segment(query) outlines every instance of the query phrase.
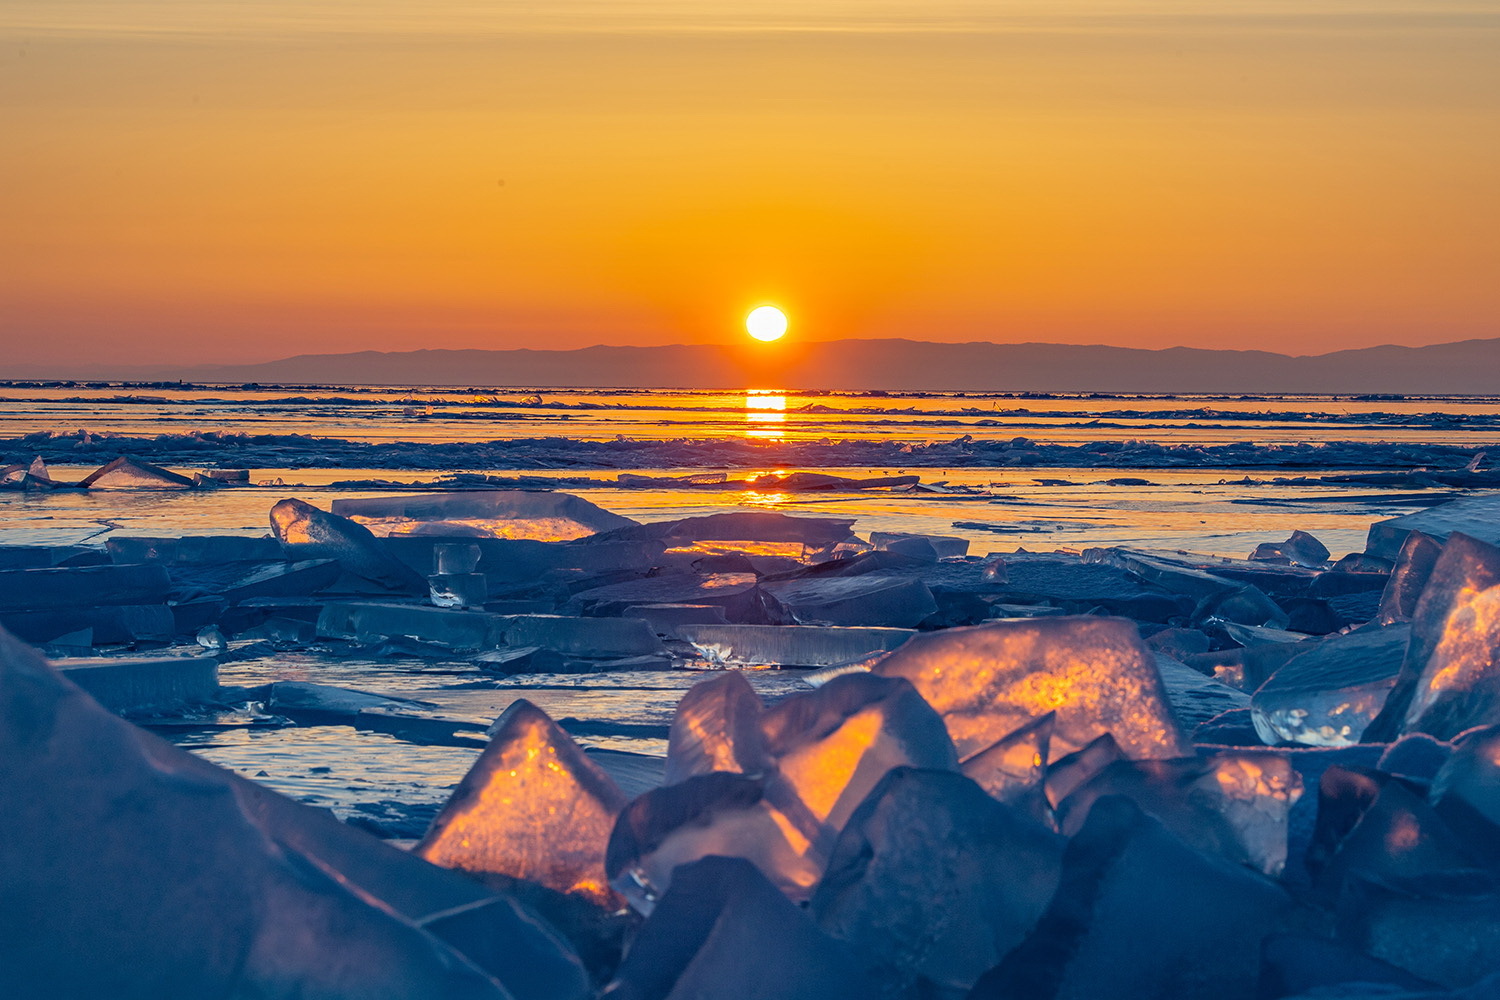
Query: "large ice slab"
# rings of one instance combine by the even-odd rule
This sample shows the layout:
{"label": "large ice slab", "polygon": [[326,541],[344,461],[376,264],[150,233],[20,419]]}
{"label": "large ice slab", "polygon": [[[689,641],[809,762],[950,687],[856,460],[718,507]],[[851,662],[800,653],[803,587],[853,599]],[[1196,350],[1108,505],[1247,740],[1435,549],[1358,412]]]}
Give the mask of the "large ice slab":
{"label": "large ice slab", "polygon": [[377,535],[428,534],[562,541],[637,524],[631,519],[606,510],[582,498],[567,493],[530,490],[466,490],[460,492],[334,500],[331,510],[368,527]]}
{"label": "large ice slab", "polygon": [[1271,746],[1286,741],[1316,746],[1347,746],[1359,742],[1367,726],[1378,715],[1399,673],[1411,633],[1407,626],[1398,624],[1384,627],[1371,627],[1297,646],[1306,650],[1288,660],[1255,693],[1250,703],[1253,723],[1261,740]]}
{"label": "large ice slab", "polygon": [[273,537],[222,536],[197,536],[165,537],[113,535],[105,541],[106,550],[114,563],[134,563],[160,561],[177,564],[198,565],[202,564],[215,565],[238,562],[263,562],[283,559],[283,551],[279,542]]}
{"label": "large ice slab", "polygon": [[407,604],[360,602],[332,602],[323,606],[317,622],[317,634],[322,637],[369,641],[387,637],[403,636],[439,644],[455,650],[479,650],[502,645],[501,634],[508,618],[488,613]]}
{"label": "large ice slab", "polygon": [[785,899],[753,866],[737,858],[709,857],[681,867],[671,889],[641,929],[615,978],[602,995],[610,1000],[867,1000],[876,994],[876,985],[868,980],[848,948],[821,932],[804,912]]}
{"label": "large ice slab", "polygon": [[1184,755],[1185,746],[1152,655],[1143,646],[1133,622],[1094,616],[1003,621],[918,635],[873,666],[878,676],[907,678],[943,718],[961,757],[974,754],[1048,711],[1056,713],[1051,752],[1056,758],[1079,749],[1100,735],[1109,732],[1131,758],[1164,758]]}
{"label": "large ice slab", "polygon": [[1095,1000],[1102,997],[1170,997],[1174,1000],[1256,1000],[1262,940],[1280,925],[1292,906],[1286,894],[1273,882],[1234,863],[1194,851],[1123,797],[1102,798],[1064,852],[1060,888],[1034,932],[976,985],[969,1000]]}
{"label": "large ice slab", "polygon": [[1411,638],[1401,673],[1379,716],[1368,727],[1365,738],[1391,740],[1401,732],[1421,732],[1446,740],[1471,727],[1500,722],[1500,548],[1456,532],[1447,540],[1412,616]]}
{"label": "large ice slab", "polygon": [[[295,804],[161,741],[110,715],[18,641],[0,633],[0,796],[7,804],[7,821],[0,839],[0,961],[8,996],[162,998],[244,995],[467,997],[581,998],[587,990],[580,963],[560,938],[514,904],[339,823],[324,811]],[[420,925],[429,918],[490,901],[488,933],[510,937],[512,947],[484,972]]]}
{"label": "large ice slab", "polygon": [[518,699],[495,721],[490,742],[437,817],[415,852],[433,863],[473,872],[492,872],[533,881],[557,891],[578,893],[603,904],[611,899],[604,871],[605,849],[616,817],[627,801],[614,783],[546,714],[524,699]]}
{"label": "large ice slab", "polygon": [[677,634],[717,663],[752,666],[824,667],[859,661],[899,647],[916,633],[906,629],[851,627],[741,625],[701,625],[683,624],[677,628]]}
{"label": "large ice slab", "polygon": [[1222,751],[1214,754],[1172,760],[1116,761],[1065,798],[1057,809],[1059,827],[1065,835],[1074,835],[1083,827],[1089,811],[1103,796],[1125,795],[1189,845],[1277,877],[1287,863],[1289,813],[1303,793],[1301,777],[1285,757],[1266,752]]}
{"label": "large ice slab", "polygon": [[68,659],[54,661],[53,666],[66,678],[84,690],[104,707],[116,712],[160,712],[188,705],[212,701],[218,693],[218,660],[208,656],[178,657],[123,657]]}
{"label": "large ice slab", "polygon": [[889,772],[853,815],[839,837],[826,874],[811,901],[810,912],[823,930],[854,945],[887,995],[900,995],[923,981],[938,992],[964,991],[1031,932],[1056,890],[1064,841],[1034,820],[995,801],[969,779],[955,773],[902,767]]}
{"label": "large ice slab", "polygon": [[172,609],[163,604],[146,605],[115,605],[34,611],[0,613],[0,626],[26,641],[40,644],[51,642],[59,637],[87,630],[91,632],[92,642],[98,645],[144,641],[169,641],[178,629]]}
{"label": "large ice slab", "polygon": [[0,612],[64,609],[105,605],[139,605],[165,603],[170,590],[170,581],[165,569],[156,565],[139,564],[0,570]]}
{"label": "large ice slab", "polygon": [[913,628],[939,609],[931,592],[923,581],[914,577],[887,577],[876,573],[844,578],[827,578],[817,577],[764,584],[765,588],[785,606],[798,624]]}
{"label": "large ice slab", "polygon": [[1456,532],[1493,545],[1500,544],[1500,492],[1457,499],[1411,514],[1376,522],[1369,529],[1366,548],[1369,553],[1395,561],[1409,533],[1418,531],[1443,541]]}
{"label": "large ice slab", "polygon": [[591,588],[575,593],[563,610],[592,615],[621,615],[632,605],[663,604],[710,605],[722,608],[722,617],[727,621],[749,624],[791,624],[778,599],[760,587],[756,574],[747,572],[708,573],[667,572],[662,574]]}
{"label": "large ice slab", "polygon": [[326,512],[298,499],[285,499],[273,506],[270,513],[271,525],[288,558],[295,560],[337,559],[347,572],[391,590],[407,593],[427,593],[427,585],[424,578],[393,557],[366,528],[346,518]]}

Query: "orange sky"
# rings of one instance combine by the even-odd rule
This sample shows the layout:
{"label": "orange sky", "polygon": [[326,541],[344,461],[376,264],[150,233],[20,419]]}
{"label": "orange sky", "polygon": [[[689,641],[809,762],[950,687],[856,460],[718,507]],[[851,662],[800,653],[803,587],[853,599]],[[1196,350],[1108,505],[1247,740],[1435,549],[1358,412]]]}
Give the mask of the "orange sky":
{"label": "orange sky", "polygon": [[1385,342],[1415,344],[1500,335],[1500,4],[1381,0],[900,2],[651,0],[397,4],[392,0],[235,4],[198,0],[8,0],[0,12],[0,326],[7,363],[265,360],[302,352],[723,341],[741,337],[743,313],[763,300],[782,305],[802,339],[859,337],[1251,347],[1307,353]]}

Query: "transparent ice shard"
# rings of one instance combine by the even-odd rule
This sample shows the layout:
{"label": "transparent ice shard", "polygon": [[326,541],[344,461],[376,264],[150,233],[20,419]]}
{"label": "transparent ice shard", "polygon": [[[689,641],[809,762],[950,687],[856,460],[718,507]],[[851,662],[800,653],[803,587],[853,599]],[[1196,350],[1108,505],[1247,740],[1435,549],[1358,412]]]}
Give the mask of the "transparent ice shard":
{"label": "transparent ice shard", "polygon": [[924,540],[928,542],[937,558],[960,557],[967,555],[970,543],[968,539],[951,536],[876,531],[871,533],[870,542],[878,549],[892,549],[900,552],[899,544],[910,539]]}
{"label": "transparent ice shard", "polygon": [[761,729],[763,706],[759,697],[738,671],[727,672],[696,684],[680,699],[671,724],[664,782],[675,784],[690,777],[717,771],[759,774],[774,766]]}
{"label": "transparent ice shard", "polygon": [[1016,802],[1029,796],[1041,788],[1046,776],[1051,734],[1055,718],[1051,712],[1031,722],[988,747],[962,760],[961,769],[964,775],[974,781],[990,795],[1001,802]]}
{"label": "transparent ice shard", "polygon": [[1411,531],[1405,538],[1382,596],[1377,622],[1384,624],[1409,621],[1415,613],[1418,602],[1442,550],[1443,543],[1421,531]]}
{"label": "transparent ice shard", "polygon": [[121,457],[114,460],[85,477],[78,485],[90,489],[191,489],[194,483],[190,478],[156,466]]}
{"label": "transparent ice shard", "polygon": [[1476,540],[1493,545],[1500,544],[1500,493],[1489,493],[1451,501],[1414,513],[1374,523],[1369,530],[1366,549],[1371,554],[1395,561],[1409,533],[1419,531],[1442,542],[1455,533],[1462,533]]}
{"label": "transparent ice shard", "polygon": [[270,513],[271,526],[288,557],[297,560],[337,559],[347,572],[389,589],[409,593],[426,593],[426,581],[409,567],[393,557],[366,528],[346,518],[326,512],[298,499],[286,499],[273,506]]}
{"label": "transparent ice shard", "polygon": [[1056,712],[1051,752],[1057,758],[1076,750],[1105,733],[1110,733],[1128,756],[1142,758],[1183,756],[1185,747],[1152,656],[1143,646],[1134,623],[1121,619],[1097,617],[1060,617],[1006,621],[920,634],[876,664],[872,671],[881,676],[907,678],[943,718],[961,757],[972,755],[1043,714]]}
{"label": "transparent ice shard", "polygon": [[1459,802],[1494,826],[1500,829],[1500,726],[1493,725],[1470,730],[1455,740],[1453,752],[1434,777],[1431,788],[1431,800],[1440,806],[1449,802]]}
{"label": "transparent ice shard", "polygon": [[1251,700],[1252,720],[1262,741],[1271,746],[1285,741],[1317,746],[1348,746],[1359,742],[1371,721],[1378,715],[1400,671],[1411,632],[1405,624],[1368,628],[1306,644],[1306,651],[1291,658],[1257,690]]}
{"label": "transparent ice shard", "polygon": [[1286,541],[1279,543],[1262,543],[1249,558],[1253,560],[1279,561],[1311,568],[1323,569],[1327,565],[1331,552],[1315,537],[1301,530],[1295,530]]}
{"label": "transparent ice shard", "polygon": [[1104,795],[1125,795],[1188,844],[1276,877],[1287,862],[1289,813],[1303,793],[1301,778],[1285,757],[1265,752],[1226,751],[1208,755],[1165,761],[1121,761],[1114,763],[1067,797],[1056,810],[1061,831],[1070,836],[1081,830],[1089,810]]}
{"label": "transparent ice shard", "polygon": [[854,945],[885,990],[893,996],[923,980],[939,991],[964,991],[1030,932],[1055,893],[1064,841],[1035,820],[992,799],[973,782],[955,773],[902,767],[889,772],[855,812],[840,835],[826,873],[811,901],[811,915],[825,931]]}
{"label": "transparent ice shard", "polygon": [[332,511],[367,526],[377,535],[425,534],[472,534],[481,537],[558,541],[569,540],[636,524],[633,520],[611,512],[577,496],[561,492],[520,490],[468,490],[459,492],[371,498],[334,500]]}
{"label": "transparent ice shard", "polygon": [[605,880],[604,855],[614,820],[627,801],[614,783],[546,714],[524,699],[517,699],[492,726],[491,741],[435,819],[415,852],[433,863],[473,872],[492,872],[532,881],[557,891],[578,893],[603,904],[612,899]]}
{"label": "transparent ice shard", "polygon": [[847,947],[823,934],[803,911],[792,904],[753,867],[739,858],[708,857],[680,869],[672,888],[641,929],[614,980],[601,995],[608,1000],[694,1000],[711,997],[717,1000],[867,1000],[877,992]]}

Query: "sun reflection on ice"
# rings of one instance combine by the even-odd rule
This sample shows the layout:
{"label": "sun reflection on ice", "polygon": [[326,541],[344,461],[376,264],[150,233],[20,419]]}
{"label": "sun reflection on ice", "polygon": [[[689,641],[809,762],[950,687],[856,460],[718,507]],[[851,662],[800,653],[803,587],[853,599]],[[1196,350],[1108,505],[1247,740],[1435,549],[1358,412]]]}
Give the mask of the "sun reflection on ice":
{"label": "sun reflection on ice", "polygon": [[747,390],[745,402],[747,428],[746,437],[779,440],[784,436],[784,430],[780,425],[785,422],[786,396],[777,390]]}

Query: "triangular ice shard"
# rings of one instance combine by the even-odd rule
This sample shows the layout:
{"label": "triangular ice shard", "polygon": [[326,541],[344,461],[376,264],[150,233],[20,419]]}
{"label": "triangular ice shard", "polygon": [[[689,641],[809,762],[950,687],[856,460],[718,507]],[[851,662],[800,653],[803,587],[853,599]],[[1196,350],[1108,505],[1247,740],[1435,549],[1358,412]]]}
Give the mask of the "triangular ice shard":
{"label": "triangular ice shard", "polygon": [[436,864],[477,873],[491,872],[532,881],[561,892],[576,892],[602,903],[610,900],[604,869],[605,850],[615,819],[627,801],[614,783],[546,714],[525,699],[518,699],[496,720],[490,742],[431,825],[415,852]]}
{"label": "triangular ice shard", "polygon": [[963,760],[960,766],[963,774],[973,780],[993,797],[1002,802],[1015,802],[1041,788],[1046,775],[1051,734],[1055,719],[1054,713],[1047,713],[987,748]]}
{"label": "triangular ice shard", "polygon": [[368,529],[346,518],[331,514],[298,499],[285,499],[273,506],[270,512],[271,525],[289,559],[300,560],[337,559],[347,572],[390,589],[411,593],[427,593],[428,587],[426,580],[386,551]]}

